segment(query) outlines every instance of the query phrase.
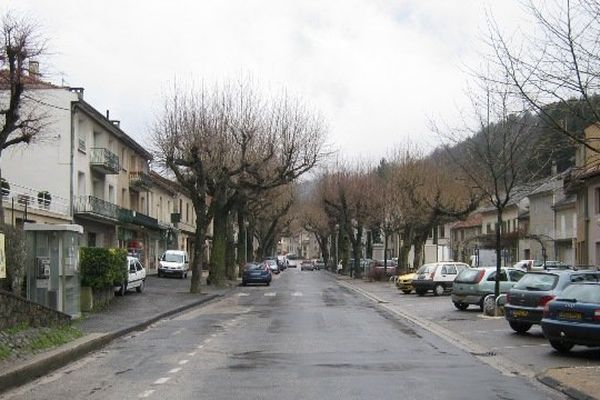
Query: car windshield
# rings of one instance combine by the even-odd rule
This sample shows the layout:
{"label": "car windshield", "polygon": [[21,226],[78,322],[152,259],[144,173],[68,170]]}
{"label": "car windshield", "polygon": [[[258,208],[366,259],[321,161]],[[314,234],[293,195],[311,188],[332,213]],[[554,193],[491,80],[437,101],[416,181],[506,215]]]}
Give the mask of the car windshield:
{"label": "car windshield", "polygon": [[183,255],[179,254],[169,253],[165,253],[163,256],[163,257],[162,261],[169,262],[173,262],[182,263],[183,261]]}
{"label": "car windshield", "polygon": [[558,276],[554,274],[526,273],[515,285],[514,288],[522,290],[545,291],[553,290],[556,286],[558,281]]}
{"label": "car windshield", "polygon": [[462,283],[475,283],[475,282],[479,276],[479,274],[481,270],[480,269],[472,268],[468,268],[470,269],[465,269],[460,272],[457,277],[455,281],[455,282]]}
{"label": "car windshield", "polygon": [[274,260],[268,259],[264,261],[266,262],[265,263],[269,265],[276,265],[276,262]]}
{"label": "car windshield", "polygon": [[580,302],[585,303],[600,303],[600,285],[595,284],[574,284],[567,287],[561,294],[559,300],[568,300]]}
{"label": "car windshield", "polygon": [[417,274],[422,274],[434,272],[436,267],[435,264],[425,264],[421,266],[417,272]]}

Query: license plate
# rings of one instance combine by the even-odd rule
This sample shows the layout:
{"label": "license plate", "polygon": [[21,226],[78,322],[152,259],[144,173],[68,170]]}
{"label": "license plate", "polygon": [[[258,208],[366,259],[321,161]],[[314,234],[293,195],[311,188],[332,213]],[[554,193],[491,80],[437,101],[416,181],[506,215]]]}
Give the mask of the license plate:
{"label": "license plate", "polygon": [[516,310],[513,312],[513,316],[518,318],[521,317],[527,317],[528,315],[528,311],[524,310]]}
{"label": "license plate", "polygon": [[582,317],[581,313],[577,312],[563,311],[565,312],[559,312],[559,317],[560,319],[573,320],[580,320],[583,318]]}

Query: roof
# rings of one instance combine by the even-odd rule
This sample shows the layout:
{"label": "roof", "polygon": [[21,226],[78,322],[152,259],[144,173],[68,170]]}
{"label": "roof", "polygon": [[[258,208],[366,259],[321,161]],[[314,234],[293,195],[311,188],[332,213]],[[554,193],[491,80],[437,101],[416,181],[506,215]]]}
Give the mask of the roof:
{"label": "roof", "polygon": [[468,228],[474,227],[481,226],[482,222],[482,215],[479,213],[475,213],[470,215],[469,215],[466,220],[462,221],[458,221],[454,223],[451,227],[451,229],[455,229]]}
{"label": "roof", "polygon": [[[39,75],[34,75],[22,74],[20,78],[22,83],[26,89],[55,89],[60,87],[45,81],[43,81]],[[8,69],[2,69],[0,72],[0,90],[10,90],[10,75]]]}

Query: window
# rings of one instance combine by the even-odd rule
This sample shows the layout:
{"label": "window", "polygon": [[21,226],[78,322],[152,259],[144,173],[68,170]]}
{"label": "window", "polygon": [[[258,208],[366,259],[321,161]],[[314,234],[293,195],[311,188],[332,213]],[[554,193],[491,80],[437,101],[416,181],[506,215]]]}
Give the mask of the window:
{"label": "window", "polygon": [[189,203],[186,203],[186,222],[189,223]]}
{"label": "window", "polygon": [[595,214],[600,214],[600,187],[596,187],[594,190],[594,210]]}
{"label": "window", "polygon": [[[506,271],[502,270],[500,274],[500,279],[498,279],[502,282],[503,281],[508,281]],[[487,281],[495,281],[496,274],[495,270],[488,278]]]}
{"label": "window", "polygon": [[524,271],[512,270],[508,272],[510,273],[509,274],[510,280],[514,282],[518,281],[522,278],[525,273]]}
{"label": "window", "polygon": [[447,237],[445,235],[445,226],[443,225],[442,224],[439,228],[439,237],[441,238],[443,238]]}
{"label": "window", "polygon": [[88,232],[87,239],[87,246],[90,247],[96,247],[96,233],[92,232]]}
{"label": "window", "polygon": [[457,273],[457,271],[456,266],[452,265],[447,265],[445,266],[446,270],[446,273],[452,275],[456,275]]}
{"label": "window", "polygon": [[127,171],[126,160],[126,148],[123,146],[121,149],[121,156],[120,160],[121,166],[123,170]]}

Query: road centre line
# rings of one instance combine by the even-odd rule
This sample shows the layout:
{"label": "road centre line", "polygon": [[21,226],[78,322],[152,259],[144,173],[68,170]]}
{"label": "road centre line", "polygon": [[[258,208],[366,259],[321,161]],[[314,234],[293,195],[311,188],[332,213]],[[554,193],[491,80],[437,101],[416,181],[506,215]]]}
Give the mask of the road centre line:
{"label": "road centre line", "polygon": [[188,353],[188,356],[192,357],[196,355],[197,354],[195,351],[193,352]]}
{"label": "road centre line", "polygon": [[245,297],[251,295],[248,293],[240,292],[242,293],[238,293],[237,296],[240,297]]}
{"label": "road centre line", "polygon": [[157,379],[153,384],[157,385],[161,385],[167,382],[170,378],[171,377],[164,377]]}
{"label": "road centre line", "polygon": [[201,344],[197,346],[198,349],[202,349],[204,346],[204,344]]}
{"label": "road centre line", "polygon": [[301,292],[293,292],[292,295],[294,297],[299,297],[303,296],[303,293]]}
{"label": "road centre line", "polygon": [[146,390],[137,397],[142,398],[146,398],[148,397],[156,391],[154,390]]}
{"label": "road centre line", "polygon": [[268,297],[272,297],[276,296],[276,292],[267,292],[263,294],[265,295],[264,296]]}
{"label": "road centre line", "polygon": [[169,371],[169,373],[174,374],[172,373],[176,373],[182,370],[182,368],[180,367],[176,367],[178,368],[174,368]]}
{"label": "road centre line", "polygon": [[180,365],[184,365],[188,363],[190,361],[186,359],[179,361],[178,365],[179,364]]}

